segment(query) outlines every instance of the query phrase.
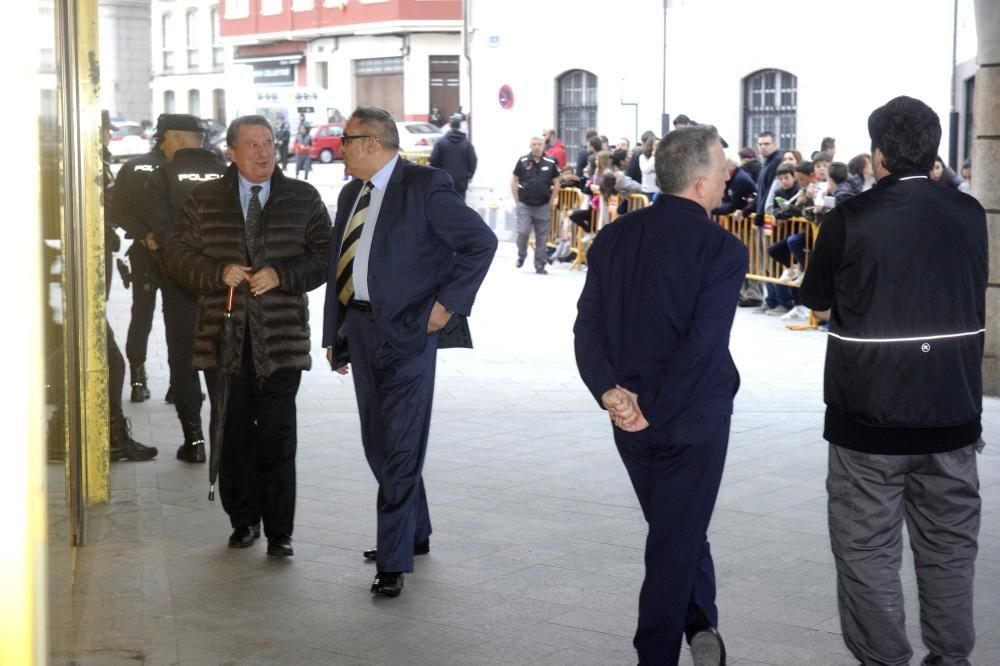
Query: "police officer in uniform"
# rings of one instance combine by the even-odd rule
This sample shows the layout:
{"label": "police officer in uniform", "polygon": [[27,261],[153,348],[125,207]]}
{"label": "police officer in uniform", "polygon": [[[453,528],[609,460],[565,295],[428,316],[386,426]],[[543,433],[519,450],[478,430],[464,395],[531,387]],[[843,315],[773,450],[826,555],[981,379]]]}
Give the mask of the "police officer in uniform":
{"label": "police officer in uniform", "polygon": [[[130,424],[123,412],[121,400],[125,375],[125,361],[115,340],[113,329],[106,319],[106,344],[108,363],[109,455],[111,460],[147,461],[156,457],[158,450],[154,447],[143,445],[132,438]],[[110,123],[109,112],[105,110],[102,113],[102,132],[103,192],[104,197],[106,298],[110,294],[112,257],[119,248],[121,240],[114,228],[115,224],[112,213],[116,191],[115,180],[110,168],[110,155],[107,146],[111,138],[111,130],[116,128]]]}
{"label": "police officer in uniform", "polygon": [[113,224],[125,229],[127,238],[134,239],[127,253],[131,267],[132,309],[125,350],[130,367],[131,389],[130,402],[139,403],[149,399],[150,395],[144,363],[156,305],[156,293],[159,288],[161,277],[158,267],[147,244],[152,236],[145,219],[145,188],[147,180],[164,163],[165,158],[160,146],[163,140],[162,114],[158,122],[154,148],[150,152],[127,161],[121,168],[115,182],[115,196],[111,198],[110,207]]}
{"label": "police officer in uniform", "polygon": [[[167,161],[147,184],[149,211],[148,220],[158,254],[170,233],[186,198],[197,185],[221,177],[226,168],[213,153],[203,148],[204,128],[196,117],[185,114],[164,114],[159,118],[164,137],[162,148]],[[197,311],[196,297],[164,274],[163,285],[163,306],[173,400],[185,439],[177,451],[177,458],[187,462],[200,463],[206,460],[201,418],[202,395],[200,379],[193,365],[194,328]]]}
{"label": "police officer in uniform", "polygon": [[535,236],[535,253],[534,264],[537,274],[546,274],[547,252],[546,243],[551,226],[552,204],[558,199],[560,172],[554,159],[544,155],[544,142],[541,137],[532,137],[530,144],[530,152],[519,159],[514,169],[511,186],[513,198],[516,203],[517,227],[518,268],[522,267],[527,256],[528,240],[533,228]]}

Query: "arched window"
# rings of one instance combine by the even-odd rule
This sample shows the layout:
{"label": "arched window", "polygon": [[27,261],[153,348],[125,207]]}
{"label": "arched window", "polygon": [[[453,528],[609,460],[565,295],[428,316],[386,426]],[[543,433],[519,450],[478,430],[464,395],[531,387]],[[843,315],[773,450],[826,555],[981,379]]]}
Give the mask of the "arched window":
{"label": "arched window", "polygon": [[213,98],[213,113],[212,117],[220,124],[225,125],[226,121],[225,92],[223,89],[214,89],[212,94]]}
{"label": "arched window", "polygon": [[[567,148],[577,149],[583,145],[586,129],[597,127],[597,77],[593,73],[583,70],[569,70],[557,78],[557,121],[556,126],[557,136],[562,139]],[[568,149],[567,156],[572,162],[574,152]]]}
{"label": "arched window", "polygon": [[756,137],[760,132],[769,131],[773,132],[781,149],[791,149],[796,147],[797,78],[788,72],[774,69],[756,71],[743,80],[743,130],[742,145],[754,145]]}
{"label": "arched window", "polygon": [[163,93],[163,113],[176,113],[175,95],[174,91],[168,90]]}
{"label": "arched window", "polygon": [[161,15],[161,34],[162,56],[162,68],[164,72],[172,72],[174,67],[174,54],[171,43],[172,15],[169,11]]}
{"label": "arched window", "polygon": [[196,89],[190,89],[188,95],[188,113],[197,117],[201,117],[200,104],[200,92]]}
{"label": "arched window", "polygon": [[187,65],[189,70],[194,70],[198,68],[199,63],[198,14],[198,9],[191,9],[186,12],[185,20],[187,55]]}

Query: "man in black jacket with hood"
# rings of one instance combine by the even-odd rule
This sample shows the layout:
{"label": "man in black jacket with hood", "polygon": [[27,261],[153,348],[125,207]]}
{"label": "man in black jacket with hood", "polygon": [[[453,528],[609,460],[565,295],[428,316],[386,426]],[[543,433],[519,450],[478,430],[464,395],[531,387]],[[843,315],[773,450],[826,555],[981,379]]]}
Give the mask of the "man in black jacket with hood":
{"label": "man in black jacket with hood", "polygon": [[981,506],[976,455],[981,446],[982,372],[988,266],[987,224],[984,209],[972,197],[929,181],[942,131],[938,117],[923,101],[899,96],[873,112],[868,121],[877,184],[871,190],[838,204],[826,217],[801,288],[802,302],[830,321],[824,384],[826,411],[824,437],[830,442],[827,484],[829,528],[837,572],[838,601],[844,640],[855,658],[863,663],[906,664],[913,655],[906,632],[900,576],[903,520],[907,525],[918,585],[922,639],[929,652],[923,664],[966,664],[974,645],[973,584]]}
{"label": "man in black jacket with hood", "polygon": [[477,156],[474,148],[460,128],[463,117],[456,113],[450,117],[450,131],[435,143],[429,162],[430,166],[438,168],[448,172],[452,179],[455,191],[464,199],[468,185],[474,175],[477,165]]}

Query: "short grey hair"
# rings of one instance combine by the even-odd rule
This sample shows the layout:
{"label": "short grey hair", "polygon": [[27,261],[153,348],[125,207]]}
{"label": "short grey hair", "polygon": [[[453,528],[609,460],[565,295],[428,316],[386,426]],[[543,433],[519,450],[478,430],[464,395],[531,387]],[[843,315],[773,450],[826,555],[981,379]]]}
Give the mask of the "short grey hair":
{"label": "short grey hair", "polygon": [[257,125],[266,127],[270,133],[273,141],[274,134],[273,127],[265,116],[257,115],[245,115],[237,118],[231,122],[227,130],[226,139],[227,145],[231,147],[236,146],[240,127],[247,125]]}
{"label": "short grey hair", "polygon": [[660,141],[655,156],[655,169],[658,186],[663,193],[674,195],[684,192],[697,178],[706,174],[712,167],[711,145],[721,142],[717,129],[710,125],[698,125],[676,129],[670,132]]}
{"label": "short grey hair", "polygon": [[397,127],[394,118],[386,111],[376,107],[366,107],[362,106],[355,109],[350,118],[356,119],[369,129],[374,137],[387,149],[399,150],[399,136]]}

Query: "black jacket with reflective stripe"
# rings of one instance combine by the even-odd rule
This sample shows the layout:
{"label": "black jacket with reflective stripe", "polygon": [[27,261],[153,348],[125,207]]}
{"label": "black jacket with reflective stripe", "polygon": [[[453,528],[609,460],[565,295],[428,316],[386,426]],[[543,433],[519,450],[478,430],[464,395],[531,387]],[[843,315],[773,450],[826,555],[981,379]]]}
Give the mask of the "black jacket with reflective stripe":
{"label": "black jacket with reflective stripe", "polygon": [[[986,215],[976,199],[938,184],[919,174],[884,177],[873,189],[838,205],[825,219],[818,243],[843,244],[833,277],[833,304],[826,360],[824,394],[828,408],[825,437],[832,443],[873,453],[908,454],[947,451],[976,442],[981,432],[982,374],[988,258]],[[807,272],[802,298],[808,306],[814,298]],[[830,248],[817,248],[817,259],[822,259]]]}

